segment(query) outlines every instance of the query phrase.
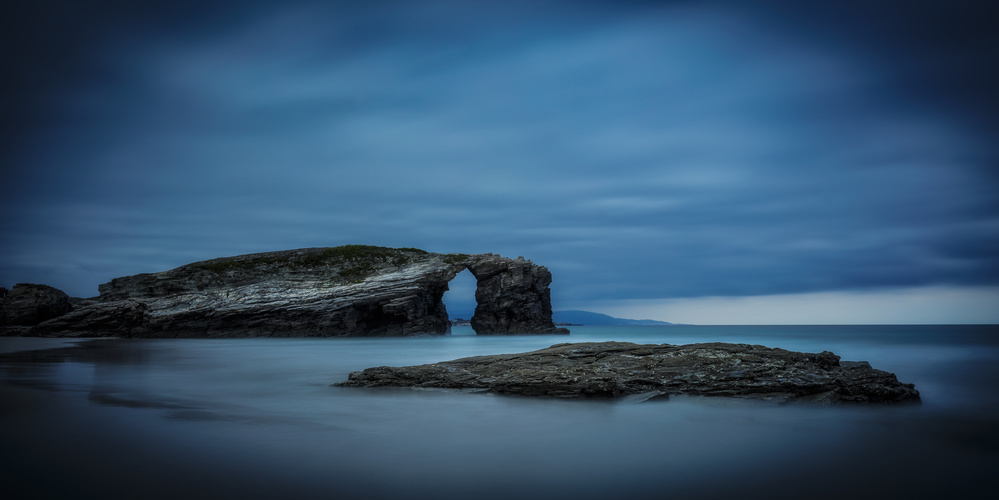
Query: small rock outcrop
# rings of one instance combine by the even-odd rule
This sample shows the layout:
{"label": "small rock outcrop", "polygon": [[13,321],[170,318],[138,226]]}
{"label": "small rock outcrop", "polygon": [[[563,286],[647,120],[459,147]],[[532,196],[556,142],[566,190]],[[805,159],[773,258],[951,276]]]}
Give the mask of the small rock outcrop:
{"label": "small rock outcrop", "polygon": [[460,272],[468,268],[479,281],[478,304],[472,325],[477,334],[514,334],[569,333],[552,324],[549,284],[552,276],[546,268],[521,259],[514,260],[493,255],[438,254],[410,248],[397,249],[357,245],[306,249],[245,255],[193,263],[169,271],[118,278],[100,286],[99,300],[81,302],[74,311],[34,327],[31,334],[49,336],[189,337],[308,336],[388,336],[448,333],[450,322],[442,299],[450,281]]}
{"label": "small rock outcrop", "polygon": [[50,286],[37,284],[20,283],[15,285],[9,291],[5,288],[0,289],[0,328],[10,331],[22,332],[44,321],[61,316],[72,310],[69,296],[63,292]]}
{"label": "small rock outcrop", "polygon": [[622,342],[559,344],[533,352],[472,357],[425,365],[401,367],[374,367],[350,374],[348,380],[334,385],[349,387],[376,387],[380,386],[457,389],[512,395],[564,398],[618,398],[631,397],[641,400],[679,395],[716,396],[758,399],[780,402],[801,401],[825,404],[848,403],[895,403],[919,401],[919,394],[912,384],[901,384],[894,374],[875,369],[865,362],[842,362],[833,352],[803,353],[755,345],[719,343],[680,345],[644,345]]}

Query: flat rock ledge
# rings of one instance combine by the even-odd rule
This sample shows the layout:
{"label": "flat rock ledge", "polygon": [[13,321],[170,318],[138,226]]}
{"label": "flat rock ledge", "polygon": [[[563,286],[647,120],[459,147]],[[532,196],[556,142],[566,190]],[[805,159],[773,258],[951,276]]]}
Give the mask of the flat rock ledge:
{"label": "flat rock ledge", "polygon": [[595,343],[565,343],[526,353],[479,356],[418,366],[370,368],[350,374],[348,380],[333,385],[348,387],[401,387],[455,389],[510,395],[560,398],[633,399],[639,401],[676,395],[732,397],[764,400],[781,403],[796,401],[822,404],[919,402],[919,394],[912,384],[901,384],[894,374],[872,368],[868,362],[846,362],[831,352],[805,353],[748,344],[708,343],[684,345],[599,342]]}

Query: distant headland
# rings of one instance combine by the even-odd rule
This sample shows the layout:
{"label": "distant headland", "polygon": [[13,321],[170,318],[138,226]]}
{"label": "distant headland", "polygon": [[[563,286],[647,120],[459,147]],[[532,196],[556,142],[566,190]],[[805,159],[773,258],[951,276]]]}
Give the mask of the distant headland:
{"label": "distant headland", "polygon": [[669,322],[646,319],[629,319],[613,317],[609,315],[594,312],[578,310],[553,311],[553,320],[558,324],[584,325],[603,326],[670,326],[675,324]]}
{"label": "distant headland", "polygon": [[[580,310],[564,310],[560,311],[553,311],[552,317],[555,326],[676,326],[680,324],[647,319],[633,319],[619,318],[600,313]],[[450,318],[453,326],[470,326],[470,319],[464,318],[470,314],[459,316],[454,316]]]}

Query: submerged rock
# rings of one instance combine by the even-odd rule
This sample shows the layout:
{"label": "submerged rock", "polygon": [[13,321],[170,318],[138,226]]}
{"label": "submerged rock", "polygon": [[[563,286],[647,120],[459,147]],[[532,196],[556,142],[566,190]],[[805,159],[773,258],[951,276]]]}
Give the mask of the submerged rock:
{"label": "submerged rock", "polygon": [[553,325],[549,288],[551,273],[544,267],[522,259],[515,260],[494,255],[437,254],[417,249],[350,245],[341,247],[304,249],[244,255],[193,263],[169,271],[118,278],[100,286],[100,298],[79,303],[77,310],[33,327],[32,335],[57,336],[115,336],[126,337],[371,336],[445,334],[451,325],[442,299],[450,281],[460,272],[468,268],[479,283],[473,327],[478,334],[514,334],[569,333]]}
{"label": "submerged rock", "polygon": [[379,386],[462,389],[513,395],[564,398],[612,398],[635,397],[642,399],[680,395],[737,397],[787,402],[796,400],[826,404],[845,403],[894,403],[919,400],[919,394],[912,384],[901,384],[894,374],[872,368],[867,362],[841,362],[838,356],[829,352],[814,354],[747,344],[710,343],[683,345],[644,345],[622,342],[557,344],[545,349],[525,353],[478,356],[425,365],[401,367],[375,367],[351,373],[348,379],[335,385],[347,387],[375,387]]}

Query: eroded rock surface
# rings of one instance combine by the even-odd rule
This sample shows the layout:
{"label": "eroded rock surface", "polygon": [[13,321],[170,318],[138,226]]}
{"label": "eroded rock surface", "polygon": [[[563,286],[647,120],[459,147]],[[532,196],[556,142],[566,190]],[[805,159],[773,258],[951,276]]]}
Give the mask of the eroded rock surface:
{"label": "eroded rock surface", "polygon": [[478,334],[569,333],[552,324],[548,269],[521,259],[515,260],[493,255],[438,254],[416,249],[399,249],[352,245],[341,247],[304,249],[246,255],[192,263],[169,271],[118,278],[100,286],[100,299],[79,304],[76,311],[38,325],[31,330],[34,335],[65,336],[183,337],[310,336],[379,336],[447,333],[450,323],[442,299],[450,281],[467,267],[478,279],[484,291],[472,326]]}
{"label": "eroded rock surface", "polygon": [[552,310],[549,285],[553,279],[548,269],[525,260],[521,257],[515,260],[503,258],[492,254],[469,256],[466,266],[478,282],[475,294],[477,305],[470,324],[476,332],[486,332],[494,334],[515,334],[519,332],[539,332],[556,333],[563,329],[555,329],[551,319]]}
{"label": "eroded rock surface", "polygon": [[8,290],[4,288],[0,289],[0,328],[27,332],[27,328],[69,312],[72,308],[68,295],[58,289],[45,285],[21,283]]}
{"label": "eroded rock surface", "polygon": [[401,367],[374,367],[350,374],[348,380],[335,385],[350,387],[394,386],[399,387],[466,389],[512,395],[564,398],[619,398],[631,396],[643,399],[673,395],[718,396],[760,399],[781,402],[798,400],[825,404],[846,403],[894,403],[920,400],[913,385],[900,383],[894,374],[875,369],[865,362],[842,362],[833,352],[803,353],[756,345],[717,343],[682,345],[644,345],[621,342],[560,344],[533,352],[472,357],[425,365]]}

